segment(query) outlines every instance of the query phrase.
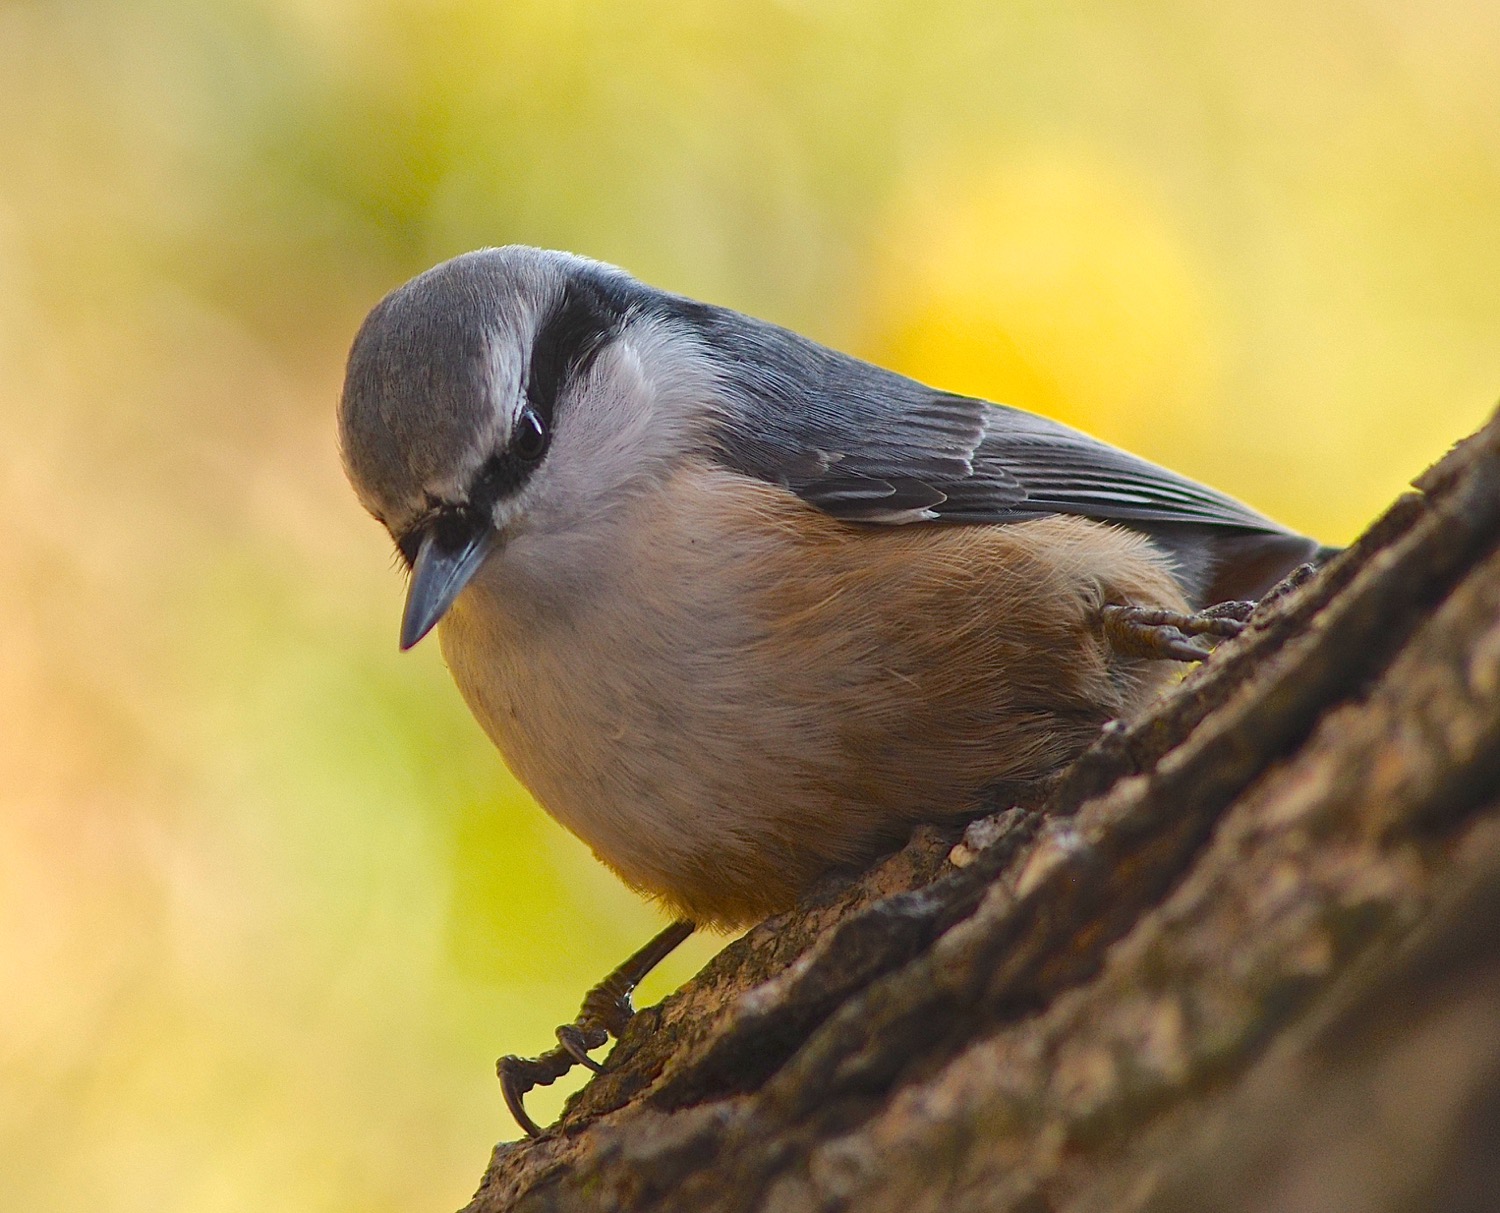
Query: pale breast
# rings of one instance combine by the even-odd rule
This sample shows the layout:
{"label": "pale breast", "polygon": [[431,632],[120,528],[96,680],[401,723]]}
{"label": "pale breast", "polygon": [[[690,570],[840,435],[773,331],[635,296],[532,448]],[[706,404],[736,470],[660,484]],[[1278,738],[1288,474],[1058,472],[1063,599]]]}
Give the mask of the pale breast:
{"label": "pale breast", "polygon": [[1163,677],[1154,666],[1112,658],[1098,631],[1096,609],[1108,600],[1180,607],[1183,601],[1163,558],[1139,535],[1079,519],[1053,518],[1000,526],[857,527],[833,521],[782,490],[702,465],[678,473],[584,536],[516,544],[490,562],[441,625],[443,648],[461,692],[516,774],[543,806],[634,886],[701,921],[742,923],[787,906],[810,881],[833,866],[862,863],[903,840],[914,822],[973,812],[985,787],[1025,785],[1054,769],[1088,743],[1104,720],[1130,711]]}

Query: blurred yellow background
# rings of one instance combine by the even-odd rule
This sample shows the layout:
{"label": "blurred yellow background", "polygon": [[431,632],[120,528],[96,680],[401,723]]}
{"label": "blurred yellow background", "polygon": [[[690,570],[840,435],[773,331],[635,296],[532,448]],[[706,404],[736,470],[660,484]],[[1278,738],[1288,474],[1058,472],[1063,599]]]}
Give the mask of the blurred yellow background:
{"label": "blurred yellow background", "polygon": [[[346,347],[363,313],[388,287],[459,250],[514,241],[563,247],[624,265],[648,281],[768,317],[940,385],[1046,411],[1215,484],[1328,541],[1347,541],[1429,461],[1484,418],[1500,390],[1500,16],[1494,0],[1019,4],[818,0],[724,4],[349,0],[0,0],[0,599],[0,1207],[24,1211],[442,1210],[465,1201],[496,1138],[512,1135],[491,1071],[498,1052],[541,1050],[586,986],[659,923],[518,792],[457,700],[434,645],[396,653],[402,584],[383,533],[359,512],[335,458],[332,416]],[[714,949],[704,941],[652,985],[659,996]]]}

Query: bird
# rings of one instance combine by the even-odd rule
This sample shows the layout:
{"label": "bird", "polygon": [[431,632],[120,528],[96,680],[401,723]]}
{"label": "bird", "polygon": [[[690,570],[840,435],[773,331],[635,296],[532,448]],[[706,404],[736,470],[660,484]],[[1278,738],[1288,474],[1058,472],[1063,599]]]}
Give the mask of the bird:
{"label": "bird", "polygon": [[1205,657],[1203,637],[1234,635],[1251,604],[1290,571],[1333,551],[1221,493],[1041,415],[924,385],[759,319],[652,287],[611,265],[563,252],[513,245],[457,255],[390,291],[367,316],[352,343],[337,415],[342,462],[360,503],[387,530],[410,576],[399,641],[405,651],[434,629],[462,699],[534,800],[631,887],[668,909],[674,922],[593,990],[548,1055],[500,1060],[505,1099],[527,1133],[540,1132],[521,1102],[529,1087],[550,1082],[622,1029],[636,981],[697,926],[740,928],[785,909],[826,873],[856,869],[900,845],[916,824],[964,818],[1023,797],[1084,749],[1109,721],[1136,713],[1173,678],[1173,662]]}

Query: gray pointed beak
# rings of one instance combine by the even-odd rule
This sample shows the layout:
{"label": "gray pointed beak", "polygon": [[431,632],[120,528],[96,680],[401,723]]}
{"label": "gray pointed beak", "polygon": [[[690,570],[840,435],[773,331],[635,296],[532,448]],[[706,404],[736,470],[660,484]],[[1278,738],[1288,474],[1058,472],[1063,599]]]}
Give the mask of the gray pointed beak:
{"label": "gray pointed beak", "polygon": [[478,533],[468,535],[456,546],[445,545],[439,538],[440,527],[431,527],[424,536],[412,569],[400,632],[400,649],[405,652],[420,641],[441,619],[476,572],[494,546],[495,532],[488,528]]}

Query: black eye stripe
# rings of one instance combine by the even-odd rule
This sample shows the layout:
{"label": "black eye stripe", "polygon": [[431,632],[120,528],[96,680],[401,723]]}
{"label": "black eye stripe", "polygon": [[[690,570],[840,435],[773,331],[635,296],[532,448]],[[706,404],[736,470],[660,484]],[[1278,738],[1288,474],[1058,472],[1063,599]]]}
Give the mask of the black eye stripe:
{"label": "black eye stripe", "polygon": [[554,430],[557,401],[568,383],[586,372],[602,349],[617,336],[630,304],[626,287],[606,277],[577,276],[567,282],[541,320],[530,352],[525,389],[526,403],[518,414],[506,449],[493,453],[474,475],[463,503],[430,500],[428,511],[398,539],[398,550],[409,568],[413,564],[425,533],[434,529],[439,543],[453,548],[477,530],[491,526],[496,503],[518,491],[541,464]]}
{"label": "black eye stripe", "polygon": [[512,449],[493,454],[480,469],[471,486],[465,511],[488,519],[498,501],[518,491],[533,471],[533,462],[520,458]]}
{"label": "black eye stripe", "polygon": [[566,285],[542,321],[533,344],[526,386],[526,398],[547,430],[552,430],[557,399],[564,385],[585,372],[599,353],[618,332],[623,313],[621,301],[608,297],[602,286],[584,279],[575,279]]}

